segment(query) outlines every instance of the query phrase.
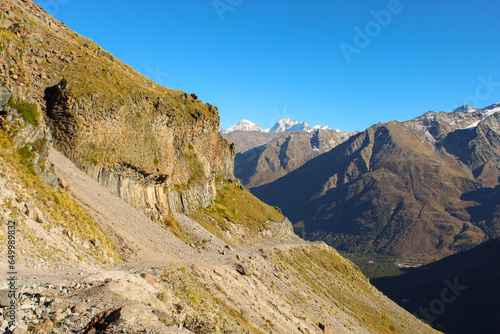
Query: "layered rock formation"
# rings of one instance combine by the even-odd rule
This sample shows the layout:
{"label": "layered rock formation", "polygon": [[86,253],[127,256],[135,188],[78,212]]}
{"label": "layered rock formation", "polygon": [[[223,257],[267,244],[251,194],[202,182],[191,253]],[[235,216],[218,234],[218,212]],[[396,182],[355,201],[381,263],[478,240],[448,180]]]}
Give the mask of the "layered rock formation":
{"label": "layered rock formation", "polygon": [[[140,207],[152,217],[158,218],[171,211],[185,210],[202,205],[207,205],[216,196],[215,177],[227,178],[232,175],[234,153],[230,146],[218,133],[219,119],[216,107],[201,102],[196,95],[164,88],[134,71],[91,41],[75,34],[41,10],[39,6],[31,2],[23,3],[25,15],[15,6],[18,2],[3,1],[2,5],[6,12],[2,17],[1,54],[0,84],[4,92],[13,92],[15,102],[26,101],[36,104],[38,117],[42,125],[50,127],[55,146],[115,193],[136,207]],[[26,136],[34,130],[26,128]],[[46,138],[47,148],[50,144],[51,138]]]}

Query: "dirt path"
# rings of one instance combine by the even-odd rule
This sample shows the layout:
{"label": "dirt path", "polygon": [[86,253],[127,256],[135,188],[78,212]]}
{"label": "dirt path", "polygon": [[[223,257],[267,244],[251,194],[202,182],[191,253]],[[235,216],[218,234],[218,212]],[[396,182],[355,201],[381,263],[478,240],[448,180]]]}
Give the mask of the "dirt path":
{"label": "dirt path", "polygon": [[225,265],[232,261],[234,255],[241,253],[249,255],[261,248],[286,247],[298,246],[310,243],[298,238],[294,239],[244,247],[240,249],[233,249],[192,219],[180,213],[174,213],[175,217],[181,224],[184,229],[201,240],[208,240],[204,250],[196,250],[180,240],[169,232],[152,221],[143,214],[110,192],[85,173],[77,168],[70,160],[57,150],[51,149],[49,153],[49,158],[56,168],[56,173],[74,199],[112,236],[117,240],[127,262],[122,268],[127,269],[137,267],[160,266],[164,264],[173,263],[193,264],[209,266]]}

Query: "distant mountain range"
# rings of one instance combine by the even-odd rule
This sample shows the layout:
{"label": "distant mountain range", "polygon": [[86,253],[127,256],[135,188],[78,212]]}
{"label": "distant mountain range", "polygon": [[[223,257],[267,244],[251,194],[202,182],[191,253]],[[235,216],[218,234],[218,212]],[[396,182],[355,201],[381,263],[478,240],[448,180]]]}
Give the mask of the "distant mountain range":
{"label": "distant mountain range", "polygon": [[[280,207],[295,224],[295,230],[308,239],[324,241],[342,250],[353,252],[376,251],[380,253],[398,256],[407,261],[428,262],[475,246],[491,238],[500,236],[500,113],[500,103],[482,109],[464,105],[451,113],[443,112],[430,112],[406,122],[394,121],[375,125],[363,132],[357,133],[341,144],[307,162],[297,169],[271,183],[251,189],[252,193],[268,203]],[[268,157],[270,165],[279,165],[279,160]]]}
{"label": "distant mountain range", "polygon": [[[349,138],[353,133],[338,132],[331,130],[315,130],[311,132],[300,131],[288,132],[283,132],[278,134],[270,133],[265,135],[279,135],[277,136],[272,136],[271,140],[263,145],[251,148],[237,154],[235,158],[235,166],[234,173],[248,189],[263,185],[273,181],[300,167],[309,160],[332,149]],[[234,133],[233,136],[241,135],[240,141],[248,137],[244,134]]]}
{"label": "distant mountain range", "polygon": [[[258,125],[246,119],[241,121],[227,129],[222,129],[219,131],[223,134],[228,134],[237,131],[254,132],[277,133],[281,133],[291,131],[299,131],[310,132],[321,129],[324,130],[333,130],[328,126],[317,125],[312,128],[307,122],[299,122],[295,120],[289,118],[285,118],[278,121],[275,125],[268,129],[263,129]],[[340,131],[339,129],[334,131]]]}
{"label": "distant mountain range", "polygon": [[222,136],[235,145],[236,152],[234,173],[247,188],[259,186],[273,181],[300,167],[306,162],[317,156],[330,150],[350,137],[354,133],[348,133],[337,130],[333,130],[328,126],[317,125],[312,128],[307,122],[299,122],[288,118],[278,121],[272,128],[264,130],[259,126],[247,120],[242,121],[225,130],[221,130]]}

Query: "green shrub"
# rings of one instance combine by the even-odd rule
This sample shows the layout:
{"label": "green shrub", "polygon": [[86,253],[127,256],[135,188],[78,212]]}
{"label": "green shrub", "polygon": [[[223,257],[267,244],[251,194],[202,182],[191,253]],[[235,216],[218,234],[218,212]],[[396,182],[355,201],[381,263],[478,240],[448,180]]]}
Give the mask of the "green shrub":
{"label": "green shrub", "polygon": [[32,155],[32,153],[29,148],[25,146],[19,149],[18,148],[18,153],[21,157],[21,159],[20,163],[28,168],[28,169],[33,175],[37,175],[37,174],[34,167],[30,160]]}
{"label": "green shrub", "polygon": [[15,102],[12,95],[7,103],[7,106],[17,109],[25,121],[31,123],[36,128],[39,124],[39,117],[36,104],[27,102],[22,100]]}

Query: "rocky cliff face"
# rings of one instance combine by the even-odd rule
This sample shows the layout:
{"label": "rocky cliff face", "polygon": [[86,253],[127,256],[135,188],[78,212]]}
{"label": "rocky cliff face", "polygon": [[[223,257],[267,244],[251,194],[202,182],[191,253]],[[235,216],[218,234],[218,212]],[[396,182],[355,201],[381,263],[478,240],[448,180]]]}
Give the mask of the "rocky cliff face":
{"label": "rocky cliff face", "polygon": [[[219,119],[216,107],[201,102],[196,95],[164,88],[134,71],[91,41],[76,34],[48,15],[37,5],[31,2],[23,2],[23,11],[18,6],[20,2],[3,0],[1,8],[6,10],[1,19],[0,85],[4,92],[12,92],[14,102],[27,101],[36,104],[36,116],[44,127],[42,133],[52,133],[54,145],[102,184],[131,204],[142,209],[156,219],[170,211],[184,211],[199,205],[206,206],[216,196],[215,177],[227,178],[232,176],[234,151],[218,132]],[[24,137],[34,137],[28,127]],[[47,136],[45,152],[52,139]]]}
{"label": "rocky cliff face", "polygon": [[[198,206],[207,206],[216,196],[215,177],[230,177],[233,173],[232,161],[234,153],[229,145],[218,133],[218,117],[216,108],[210,105],[205,105],[185,92],[175,97],[166,97],[153,103],[147,98],[142,99],[136,103],[131,100],[117,108],[112,108],[96,117],[94,110],[107,110],[98,99],[88,104],[72,99],[67,87],[68,83],[64,79],[59,84],[46,89],[47,115],[56,140],[56,146],[98,181],[126,201],[136,207],[142,207],[150,217],[159,218],[166,212],[185,211]],[[176,110],[171,101],[179,103],[180,107]],[[184,115],[182,109],[189,110],[189,115]]]}
{"label": "rocky cliff face", "polygon": [[196,186],[180,191],[166,189],[163,184],[154,180],[149,182],[143,175],[133,170],[122,168],[118,170],[87,163],[84,167],[85,172],[113,193],[134,207],[144,211],[146,215],[154,220],[160,220],[165,213],[180,212],[186,213],[191,210],[201,207],[208,207],[212,201],[215,194],[213,189],[207,184]]}
{"label": "rocky cliff face", "polygon": [[[2,87],[2,93],[3,97],[0,103],[0,126],[11,136],[16,150],[18,150],[25,160],[25,164],[29,165],[32,173],[37,174],[46,184],[52,187],[57,187],[57,178],[54,173],[51,165],[48,161],[48,150],[52,143],[52,134],[49,128],[44,124],[40,124],[38,119],[29,114],[30,110],[32,111],[36,110],[36,104],[32,103],[13,103],[17,92]],[[23,97],[18,95],[17,99],[22,101]]]}

